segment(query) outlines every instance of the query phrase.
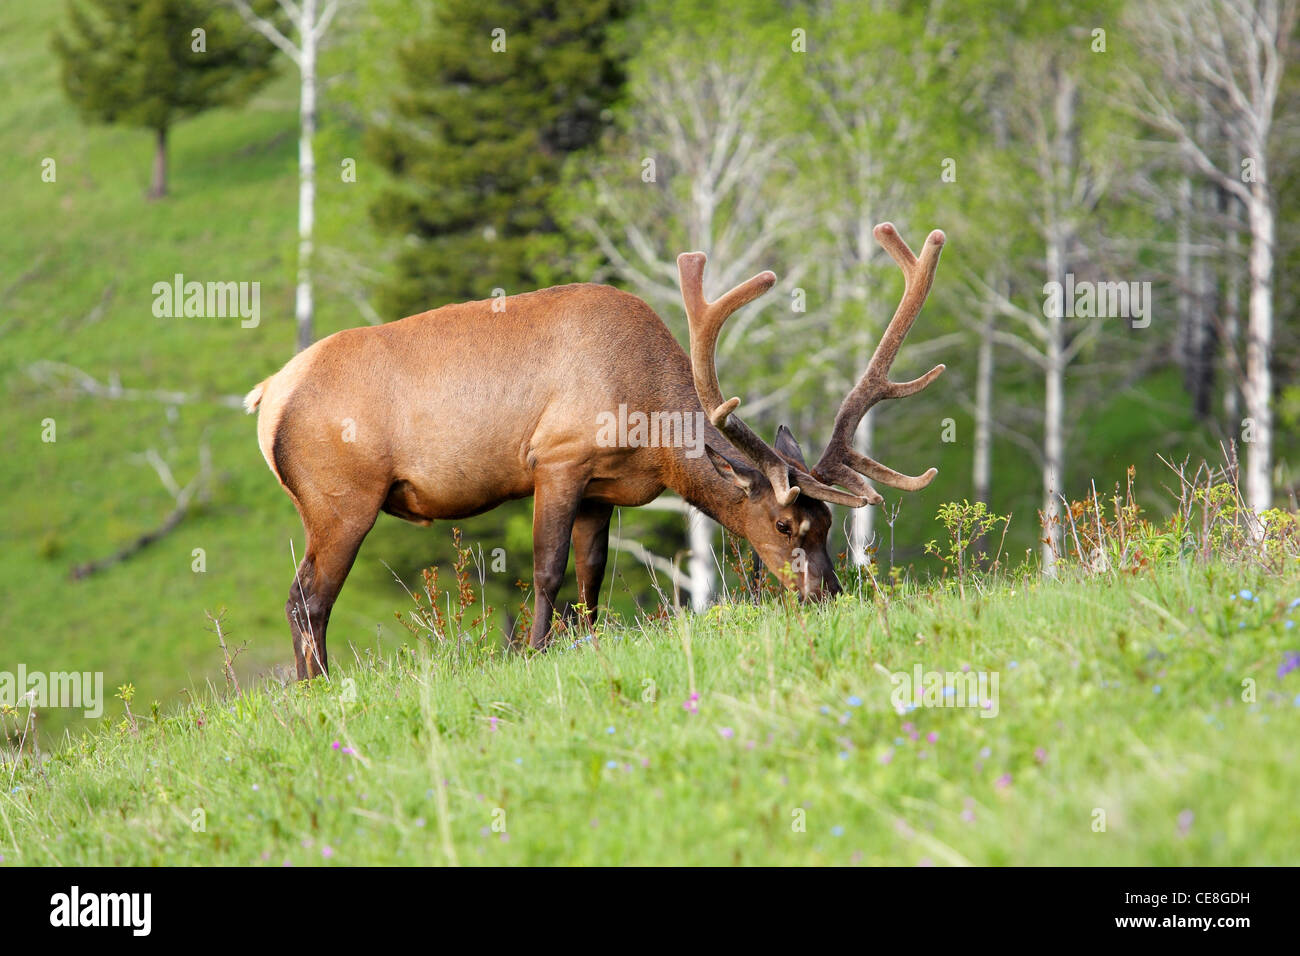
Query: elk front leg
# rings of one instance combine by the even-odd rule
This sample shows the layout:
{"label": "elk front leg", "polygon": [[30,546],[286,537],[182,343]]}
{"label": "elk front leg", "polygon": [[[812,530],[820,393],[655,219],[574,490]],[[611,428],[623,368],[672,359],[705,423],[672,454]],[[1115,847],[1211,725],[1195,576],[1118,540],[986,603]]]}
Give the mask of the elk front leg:
{"label": "elk front leg", "polygon": [[613,506],[602,502],[582,501],[573,526],[572,539],[575,569],[578,586],[578,601],[584,608],[584,613],[589,626],[594,628],[597,618],[598,604],[608,556],[608,536]]}
{"label": "elk front leg", "polygon": [[567,565],[571,537],[581,501],[583,484],[557,470],[543,471],[539,466],[534,492],[533,548],[534,566],[534,616],[529,644],[535,649],[543,649],[547,644],[556,597]]}

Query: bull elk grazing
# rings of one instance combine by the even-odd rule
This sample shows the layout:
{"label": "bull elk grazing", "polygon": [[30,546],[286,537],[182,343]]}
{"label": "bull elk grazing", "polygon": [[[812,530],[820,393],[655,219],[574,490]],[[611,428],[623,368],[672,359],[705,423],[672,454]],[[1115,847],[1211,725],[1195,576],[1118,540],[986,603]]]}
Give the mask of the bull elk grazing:
{"label": "bull elk grazing", "polygon": [[[944,372],[943,364],[909,383],[889,382],[888,372],[932,285],[945,235],[932,231],[918,259],[889,222],[875,227],[875,236],[905,274],[905,292],[863,375],[839,408],[829,446],[811,470],[791,432],[783,425],[769,447],[735,413],[740,399],[723,400],[713,355],[721,327],[732,313],[773,287],[775,274],[764,271],[710,303],[703,296],[704,253],[678,257],[680,285],[691,331],[689,357],[654,311],[639,298],[607,286],[579,283],[508,297],[503,312],[487,301],[450,305],[384,325],[341,331],[314,344],[252,390],[244,401],[249,413],[260,408],[258,439],[264,458],[300,513],[307,544],[286,604],[300,680],[327,672],[326,629],[331,610],[363,540],[381,511],[420,524],[477,515],[511,499],[534,496],[534,615],[529,643],[543,648],[572,542],[580,599],[593,623],[606,564],[609,526],[614,506],[642,506],[669,488],[752,545],[768,569],[805,599],[837,594],[840,588],[828,550],[832,503],[858,508],[883,501],[863,477],[910,492],[929,485],[937,469],[909,478],[853,450],[852,437],[864,414],[880,400],[912,396]],[[705,455],[680,446],[598,442],[596,422],[618,407],[690,416],[703,424]]]}

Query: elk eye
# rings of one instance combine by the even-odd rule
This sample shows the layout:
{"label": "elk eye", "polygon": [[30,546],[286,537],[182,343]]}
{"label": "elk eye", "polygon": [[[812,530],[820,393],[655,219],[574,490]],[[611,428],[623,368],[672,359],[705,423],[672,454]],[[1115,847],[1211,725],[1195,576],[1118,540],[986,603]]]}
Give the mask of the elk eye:
{"label": "elk eye", "polygon": [[786,536],[790,536],[792,532],[791,526],[785,520],[780,520],[776,522],[776,527],[778,532]]}

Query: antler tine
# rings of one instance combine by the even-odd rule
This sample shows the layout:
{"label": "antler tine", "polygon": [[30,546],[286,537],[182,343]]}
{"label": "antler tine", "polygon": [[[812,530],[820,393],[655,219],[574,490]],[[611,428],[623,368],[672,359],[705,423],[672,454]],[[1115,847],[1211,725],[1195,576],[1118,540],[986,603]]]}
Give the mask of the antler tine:
{"label": "antler tine", "polygon": [[812,473],[826,484],[838,484],[872,503],[882,500],[861,477],[865,476],[888,486],[911,492],[926,487],[938,472],[934,467],[915,477],[901,474],[852,449],[852,437],[865,413],[881,400],[907,397],[924,389],[943,373],[945,366],[940,364],[916,379],[906,382],[891,382],[888,374],[902,343],[925,302],[932,285],[945,238],[943,231],[935,230],[927,237],[920,256],[916,256],[891,223],[886,222],[876,226],[872,233],[899,266],[905,278],[904,292],[893,317],[882,335],[860,380],[844,400],[837,414],[831,440]]}
{"label": "antler tine", "polygon": [[682,253],[678,258],[679,280],[689,325],[690,353],[696,392],[712,423],[757,467],[766,475],[781,504],[790,504],[800,494],[800,487],[789,485],[789,465],[734,413],[740,402],[738,396],[724,401],[718,380],[715,355],[717,339],[727,318],[741,307],[768,291],[776,281],[775,273],[765,271],[737,286],[710,304],[703,295],[703,273],[707,258],[703,252]]}

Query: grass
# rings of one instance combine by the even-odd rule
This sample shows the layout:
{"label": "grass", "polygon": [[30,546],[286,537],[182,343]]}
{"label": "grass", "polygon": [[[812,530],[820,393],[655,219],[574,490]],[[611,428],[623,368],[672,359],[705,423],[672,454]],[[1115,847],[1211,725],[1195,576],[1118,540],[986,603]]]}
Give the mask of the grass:
{"label": "grass", "polygon": [[[499,655],[454,642],[417,641],[394,652],[356,651],[329,683],[263,685],[237,696],[207,690],[171,717],[105,718],[99,732],[68,742],[45,762],[22,760],[0,806],[0,853],[6,865],[369,864],[1286,864],[1300,852],[1299,770],[1293,748],[1300,729],[1300,672],[1282,666],[1299,646],[1300,573],[1293,563],[1277,576],[1233,564],[1172,561],[1135,573],[967,583],[964,601],[949,586],[901,587],[885,601],[846,596],[825,609],[743,604],[638,627],[613,624],[541,656]],[[956,706],[897,711],[890,674],[925,670],[998,674],[996,717]]]}
{"label": "grass", "polygon": [[[290,540],[301,556],[302,534],[294,510],[261,461],[252,420],[227,407],[91,400],[35,384],[26,372],[37,361],[67,361],[104,382],[117,375],[126,387],[176,390],[203,396],[240,395],[286,360],[292,351],[296,212],[296,89],[287,70],[240,111],[218,110],[179,125],[172,138],[172,196],[159,203],[145,201],[153,141],[144,131],[84,124],[64,99],[48,44],[51,30],[66,17],[62,4],[6,4],[0,12],[0,199],[14,228],[0,232],[0,474],[0,633],[6,653],[0,670],[88,670],[104,673],[107,685],[134,683],[140,700],[175,710],[186,687],[220,677],[221,667],[203,613],[228,605],[237,643],[250,642],[237,671],[246,682],[291,658],[283,608],[292,574]],[[326,88],[318,161],[321,238],[317,330],[321,335],[365,321],[334,280],[339,259],[382,270],[381,241],[370,232],[363,192],[379,179],[369,162],[355,187],[328,175],[342,156],[365,156],[356,126],[341,120],[335,97],[347,86],[359,40],[338,27],[333,56],[342,85]],[[1152,434],[1176,435],[1178,447],[1205,453],[1205,434],[1191,422],[1174,375],[1161,374],[1089,411],[1085,441],[1072,451],[1071,470],[1113,480],[1133,461],[1144,476],[1157,473]],[[403,596],[384,564],[412,582],[446,538],[384,516],[369,536],[331,618],[332,639],[394,648],[406,634],[391,619]],[[931,442],[890,463],[917,470],[936,463],[942,472],[933,486],[906,499],[896,530],[899,562],[929,567],[921,551],[938,503],[967,494],[971,430],[953,391],[943,412],[958,418],[958,442]],[[260,281],[262,325],[242,330],[236,321],[154,318],[152,285],[179,272],[192,279]],[[174,503],[141,455],[152,447],[168,462],[182,485],[196,472],[200,443],[210,447],[218,479],[210,501],[189,514],[175,532],[123,563],[79,582],[69,580],[71,566],[106,556],[162,522]],[[487,552],[503,545],[512,557],[491,598],[499,610],[518,605],[514,582],[532,576],[527,506],[516,506],[503,531],[500,511],[467,524],[466,535]],[[1033,543],[1033,512],[1038,504],[1036,468],[1015,444],[997,445],[997,507],[1016,513],[1007,553],[1020,554]],[[630,613],[633,596],[654,598],[636,562],[624,557],[618,568],[631,586],[614,597]],[[46,738],[86,725],[70,712],[52,712],[42,724]],[[647,539],[654,517],[626,510],[618,520],[630,537]],[[57,182],[41,182],[42,159],[57,160]],[[892,419],[901,430],[923,429],[924,416]],[[57,423],[57,442],[40,440],[47,417]],[[194,549],[203,549],[205,571],[194,572]]]}
{"label": "grass", "polygon": [[[283,74],[242,111],[219,110],[183,124],[172,135],[172,196],[145,202],[152,140],[141,131],[84,125],[64,100],[47,44],[62,4],[0,5],[0,200],[13,227],[0,234],[0,581],[1,672],[82,669],[134,688],[135,717],[90,726],[70,710],[43,710],[33,740],[23,711],[3,717],[0,865],[100,863],[1049,863],[1291,863],[1297,857],[1296,672],[1285,670],[1296,639],[1297,568],[1264,574],[1233,561],[1166,560],[1136,572],[1038,582],[1003,576],[953,594],[948,584],[905,584],[883,604],[857,595],[823,610],[741,605],[643,627],[610,623],[591,641],[541,657],[495,656],[411,638],[391,617],[403,596],[383,562],[410,581],[441,539],[385,518],[368,538],[330,622],[335,682],[285,686],[266,674],[290,655],[282,609],[302,531],[259,456],[250,419],[219,406],[97,402],[34,385],[26,371],[34,361],[67,361],[102,379],[210,396],[239,395],[285,360],[292,348],[296,181],[294,78]],[[1151,506],[1159,494],[1158,447],[1211,453],[1208,430],[1191,420],[1176,375],[1164,370],[1086,410],[1069,455],[1072,476],[1097,475],[1100,494],[1135,461]],[[321,172],[318,334],[364,321],[332,279],[335,253],[376,271],[384,262],[365,215],[371,164],[355,191]],[[173,503],[140,454],[154,447],[185,484],[197,466],[200,441],[210,446],[220,481],[177,531],[118,567],[74,583],[69,566],[106,555],[160,522]],[[262,325],[153,318],[152,284],[180,272],[191,278],[260,281]],[[938,503],[967,494],[971,429],[951,392],[959,440],[891,464],[941,467],[934,486],[908,498],[896,530],[901,564],[918,560]],[[999,675],[998,716],[960,708],[895,712],[890,673],[970,668]],[[1006,552],[1017,556],[1034,543],[1037,475],[1017,444],[997,444],[997,508],[1016,513]],[[226,605],[245,694],[215,688],[223,664],[203,612]],[[364,153],[356,127],[337,120],[327,89],[318,168]],[[530,576],[526,519],[519,541],[479,533],[472,544],[510,549],[509,582]],[[615,601],[625,612],[649,590],[625,557]],[[340,33],[333,55],[346,65],[356,38]],[[43,159],[57,160],[57,181],[41,182]],[[44,419],[55,419],[58,442],[41,442]],[[889,425],[924,432],[921,415]]]}

